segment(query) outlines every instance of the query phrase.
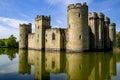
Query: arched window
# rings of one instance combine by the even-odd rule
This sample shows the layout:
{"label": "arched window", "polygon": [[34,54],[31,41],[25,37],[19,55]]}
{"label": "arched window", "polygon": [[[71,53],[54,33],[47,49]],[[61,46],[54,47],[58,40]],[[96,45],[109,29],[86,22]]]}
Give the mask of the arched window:
{"label": "arched window", "polygon": [[52,33],[52,40],[55,40],[55,33]]}

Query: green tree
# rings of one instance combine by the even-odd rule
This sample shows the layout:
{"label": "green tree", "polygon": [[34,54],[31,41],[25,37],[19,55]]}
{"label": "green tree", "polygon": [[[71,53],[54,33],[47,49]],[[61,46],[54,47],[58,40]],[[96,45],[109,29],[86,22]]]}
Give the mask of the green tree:
{"label": "green tree", "polygon": [[5,44],[3,40],[1,38],[0,41],[0,47],[3,46],[5,46]]}
{"label": "green tree", "polygon": [[116,47],[120,47],[120,32],[116,34]]}
{"label": "green tree", "polygon": [[8,47],[18,47],[18,42],[16,40],[16,36],[15,38],[12,34],[9,38],[4,40],[5,42],[5,46]]}

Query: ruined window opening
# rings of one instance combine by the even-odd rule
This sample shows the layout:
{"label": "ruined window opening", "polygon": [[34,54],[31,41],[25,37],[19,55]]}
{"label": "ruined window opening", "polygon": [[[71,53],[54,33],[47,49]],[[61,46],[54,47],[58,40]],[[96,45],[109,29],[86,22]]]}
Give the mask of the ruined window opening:
{"label": "ruined window opening", "polygon": [[38,28],[39,30],[39,25]]}
{"label": "ruined window opening", "polygon": [[79,37],[80,41],[81,39],[81,34]]}
{"label": "ruined window opening", "polygon": [[80,18],[80,13],[78,15]]}
{"label": "ruined window opening", "polygon": [[70,29],[70,24],[69,27]]}
{"label": "ruined window opening", "polygon": [[55,66],[55,62],[53,61],[52,61],[52,66],[53,70]]}
{"label": "ruined window opening", "polygon": [[55,33],[52,33],[52,40],[55,40]]}

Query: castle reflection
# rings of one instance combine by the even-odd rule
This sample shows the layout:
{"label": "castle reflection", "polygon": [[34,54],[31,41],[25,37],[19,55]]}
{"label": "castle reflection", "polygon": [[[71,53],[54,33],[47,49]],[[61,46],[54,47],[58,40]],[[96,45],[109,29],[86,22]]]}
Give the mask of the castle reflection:
{"label": "castle reflection", "polygon": [[[30,74],[31,66],[32,64],[34,67],[34,79],[37,80],[50,80],[51,78],[51,73],[58,74],[65,73],[67,76],[67,80],[111,80],[111,76],[115,76],[116,74],[116,55],[111,52],[107,53],[106,52],[100,53],[102,52],[92,53],[73,53],[57,52],[59,51],[53,52],[47,52],[49,51],[44,52],[32,50],[24,51],[26,50],[19,50],[19,73],[26,74],[24,73]],[[61,78],[60,80],[62,80]]]}

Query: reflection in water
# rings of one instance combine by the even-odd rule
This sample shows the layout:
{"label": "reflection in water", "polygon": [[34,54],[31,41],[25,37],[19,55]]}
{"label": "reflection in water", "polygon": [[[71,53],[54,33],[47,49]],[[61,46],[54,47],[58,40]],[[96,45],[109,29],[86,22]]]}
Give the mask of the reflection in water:
{"label": "reflection in water", "polygon": [[50,80],[50,74],[51,72],[57,74],[62,73],[66,73],[67,75],[67,80],[111,80],[111,76],[116,75],[116,55],[111,52],[107,53],[74,53],[56,52],[44,52],[32,50],[29,50],[27,55],[27,51],[19,51],[19,72],[30,73],[30,65],[34,65],[34,79],[37,80]]}
{"label": "reflection in water", "polygon": [[8,48],[0,48],[0,55],[4,54],[9,56],[7,57],[11,60],[14,60],[12,59],[16,58],[16,53],[18,53],[18,49]]}
{"label": "reflection in water", "polygon": [[26,73],[29,74],[31,73],[31,66],[32,65],[28,64],[28,55],[27,50],[19,50],[19,73],[24,74]]}
{"label": "reflection in water", "polygon": [[65,64],[66,60],[65,62],[65,56],[66,58],[65,53],[56,51],[54,52],[48,52],[48,50],[45,54],[45,70],[49,72],[57,73],[64,72]]}

